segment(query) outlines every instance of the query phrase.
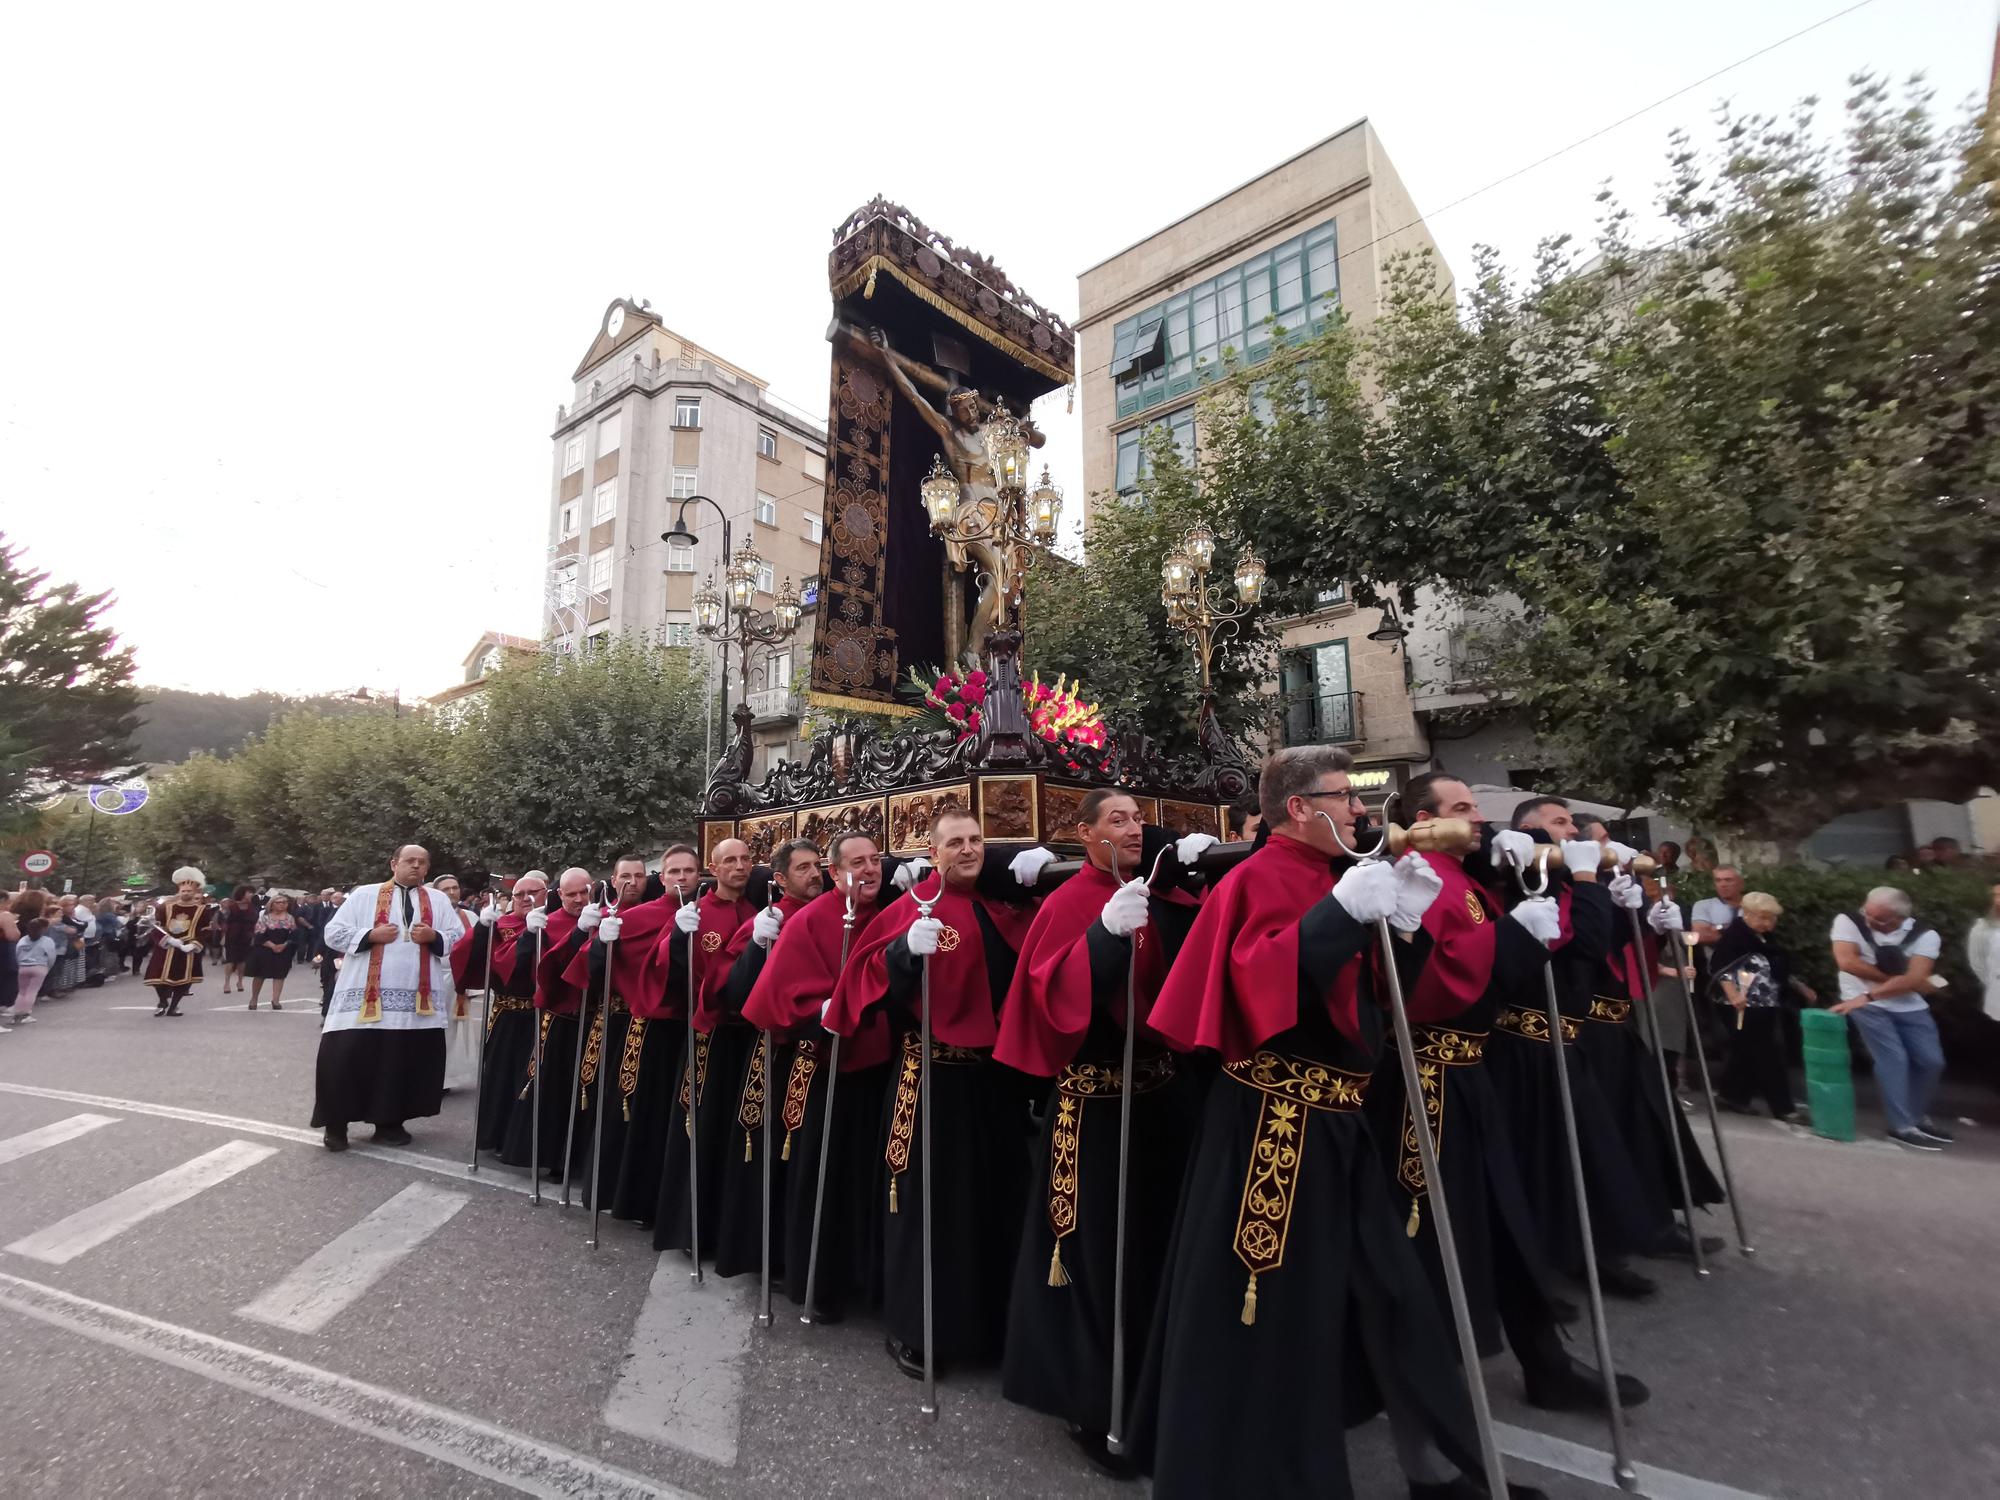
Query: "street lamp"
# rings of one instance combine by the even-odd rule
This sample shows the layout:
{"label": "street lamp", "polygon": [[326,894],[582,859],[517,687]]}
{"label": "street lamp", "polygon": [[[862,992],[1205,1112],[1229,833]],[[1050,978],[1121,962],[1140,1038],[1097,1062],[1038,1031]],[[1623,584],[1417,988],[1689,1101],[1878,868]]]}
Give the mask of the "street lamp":
{"label": "street lamp", "polygon": [[695,595],[696,630],[702,637],[721,639],[725,660],[729,643],[737,645],[739,658],[740,701],[734,715],[746,771],[748,760],[750,731],[755,715],[749,703],[752,646],[764,646],[772,656],[790,643],[803,614],[799,594],[787,576],[771,610],[759,612],[752,607],[758,588],[758,576],[766,563],[747,541],[729,562],[725,570],[726,591],[733,610],[726,609],[710,578]]}
{"label": "street lamp", "polygon": [[1235,598],[1225,596],[1222,586],[1209,581],[1217,540],[1206,524],[1197,521],[1165,556],[1161,565],[1162,597],[1170,626],[1188,637],[1196,655],[1200,676],[1197,736],[1205,757],[1211,764],[1231,751],[1215,720],[1212,662],[1218,644],[1239,633],[1239,623],[1260,600],[1265,580],[1265,564],[1247,547],[1240,552],[1233,572]]}
{"label": "street lamp", "polygon": [[[715,592],[712,574],[702,590],[696,592],[693,602],[698,632],[705,638],[720,638],[722,642],[722,658],[718,665],[720,713],[725,721],[729,717],[727,673],[727,600]],[[692,550],[698,540],[697,535],[686,526],[688,507],[703,503],[714,509],[721,523],[721,554],[726,564],[730,556],[730,528],[728,515],[712,497],[697,493],[681,498],[673,526],[660,537],[668,547],[682,546]],[[708,628],[704,628],[703,602],[704,592],[709,602]]]}

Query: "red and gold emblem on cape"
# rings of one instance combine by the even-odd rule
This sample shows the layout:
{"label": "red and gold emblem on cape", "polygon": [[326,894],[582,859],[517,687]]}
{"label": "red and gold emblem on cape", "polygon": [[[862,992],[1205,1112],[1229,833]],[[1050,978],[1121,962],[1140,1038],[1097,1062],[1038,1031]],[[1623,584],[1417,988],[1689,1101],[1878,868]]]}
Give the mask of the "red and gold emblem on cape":
{"label": "red and gold emblem on cape", "polygon": [[724,940],[723,934],[717,931],[710,930],[702,935],[702,945],[704,952],[713,953],[717,951],[722,947]]}
{"label": "red and gold emblem on cape", "polygon": [[956,951],[959,946],[961,938],[957,929],[949,925],[942,925],[938,938],[938,952],[949,953]]}
{"label": "red and gold emblem on cape", "polygon": [[1476,892],[1467,889],[1464,895],[1464,902],[1470,919],[1476,924],[1484,924],[1487,919],[1483,906]]}

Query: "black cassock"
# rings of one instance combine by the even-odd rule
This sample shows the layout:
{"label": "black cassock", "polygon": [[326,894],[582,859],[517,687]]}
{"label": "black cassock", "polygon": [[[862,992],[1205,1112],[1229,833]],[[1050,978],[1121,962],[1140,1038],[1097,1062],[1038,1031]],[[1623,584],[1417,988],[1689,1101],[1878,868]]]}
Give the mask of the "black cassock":
{"label": "black cassock", "polygon": [[666,1155],[675,1141],[685,1157],[686,1136],[669,1130],[680,1087],[687,1026],[684,1014],[670,1014],[676,1004],[685,1007],[688,935],[672,930],[663,1002],[654,1016],[631,1018],[618,1070],[620,1110],[625,1120],[625,1137],[609,1205],[613,1216],[651,1226],[658,1211]]}
{"label": "black cassock", "polygon": [[[503,933],[492,972],[493,992],[487,1034],[484,1040],[476,1125],[479,1149],[497,1152],[504,1146],[508,1121],[530,1069],[537,1018],[533,1004],[535,936],[519,928],[513,933]],[[484,974],[487,946],[493,941],[496,927],[476,926],[466,970],[467,974]]]}

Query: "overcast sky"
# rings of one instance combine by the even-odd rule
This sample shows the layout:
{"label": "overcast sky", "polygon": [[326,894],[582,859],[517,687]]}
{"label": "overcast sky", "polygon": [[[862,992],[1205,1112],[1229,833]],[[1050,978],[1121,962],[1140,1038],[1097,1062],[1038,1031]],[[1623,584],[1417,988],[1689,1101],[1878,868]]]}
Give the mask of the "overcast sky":
{"label": "overcast sky", "polygon": [[[669,326],[764,378],[794,405],[824,409],[829,230],[878,191],[996,260],[1037,299],[1072,313],[1078,272],[1366,114],[1458,273],[1483,241],[1521,263],[1544,233],[1589,230],[1599,180],[1648,200],[1674,124],[1702,129],[1716,99],[1774,111],[1811,92],[1837,104],[1854,69],[1925,73],[1950,111],[1984,91],[1993,52],[1993,0],[1874,0],[1465,203],[1467,195],[1830,15],[1842,0],[1374,5],[1015,5],[999,12],[936,6],[388,6],[33,6],[12,11],[0,108],[9,161],[0,350],[0,528],[42,568],[119,596],[114,618],[149,683],[226,691],[441,690],[482,628],[538,634],[553,412],[609,298],[648,298]],[[1040,406],[1061,483],[1080,489],[1077,434],[1059,395]]]}

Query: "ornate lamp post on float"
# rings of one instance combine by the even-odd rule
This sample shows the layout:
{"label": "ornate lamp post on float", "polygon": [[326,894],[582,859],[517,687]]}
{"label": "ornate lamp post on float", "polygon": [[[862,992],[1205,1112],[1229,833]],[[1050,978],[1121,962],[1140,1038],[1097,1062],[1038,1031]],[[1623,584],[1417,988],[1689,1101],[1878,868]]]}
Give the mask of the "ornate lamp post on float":
{"label": "ornate lamp post on float", "polygon": [[1186,636],[1193,647],[1200,676],[1196,733],[1203,763],[1198,785],[1229,801],[1248,787],[1248,768],[1240,752],[1222,732],[1215,712],[1211,665],[1219,643],[1239,633],[1239,623],[1260,600],[1266,577],[1264,561],[1247,547],[1240,551],[1233,573],[1234,599],[1225,595],[1221,584],[1208,581],[1217,541],[1207,525],[1197,521],[1162,562],[1162,603],[1166,606],[1169,625]]}
{"label": "ornate lamp post on float", "polygon": [[995,605],[991,628],[981,645],[988,662],[988,688],[979,736],[971,757],[975,763],[996,767],[1036,765],[1044,756],[1043,742],[1032,731],[1023,701],[1020,670],[1022,588],[1038,548],[1050,547],[1058,531],[1064,494],[1051,480],[1047,465],[1031,490],[1026,474],[1031,448],[1027,426],[1012,415],[995,418],[981,430],[981,440],[995,484],[995,496],[972,499],[938,456],[918,489],[934,535],[955,546],[984,543],[990,555]]}

